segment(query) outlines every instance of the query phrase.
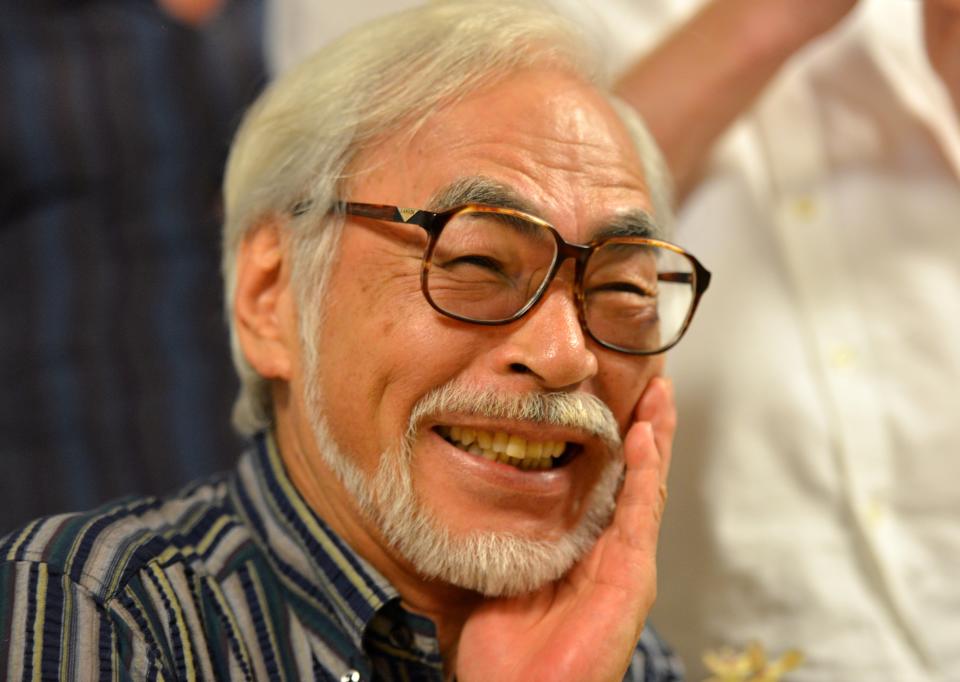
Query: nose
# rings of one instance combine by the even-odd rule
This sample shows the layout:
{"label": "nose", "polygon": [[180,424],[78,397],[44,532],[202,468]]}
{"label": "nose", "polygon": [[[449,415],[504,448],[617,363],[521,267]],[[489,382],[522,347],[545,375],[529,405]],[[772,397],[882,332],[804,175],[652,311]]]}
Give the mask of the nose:
{"label": "nose", "polygon": [[581,325],[569,282],[559,282],[555,280],[536,306],[522,318],[509,326],[509,334],[501,349],[498,360],[504,373],[529,376],[544,390],[572,390],[596,375],[598,364],[596,355],[589,345]]}

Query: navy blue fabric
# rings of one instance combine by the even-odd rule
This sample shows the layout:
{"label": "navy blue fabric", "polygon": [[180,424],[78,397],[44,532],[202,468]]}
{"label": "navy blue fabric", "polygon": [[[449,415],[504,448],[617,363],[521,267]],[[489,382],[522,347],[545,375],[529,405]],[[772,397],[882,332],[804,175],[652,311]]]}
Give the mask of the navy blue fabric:
{"label": "navy blue fabric", "polygon": [[170,20],[150,0],[89,0],[85,2],[0,3],[0,471],[0,533],[35,516],[93,506],[124,493],[156,494],[212,471],[229,468],[242,445],[229,426],[229,410],[236,390],[223,319],[219,271],[220,185],[227,149],[242,113],[266,81],[262,57],[262,0],[233,0],[217,18],[198,30]]}

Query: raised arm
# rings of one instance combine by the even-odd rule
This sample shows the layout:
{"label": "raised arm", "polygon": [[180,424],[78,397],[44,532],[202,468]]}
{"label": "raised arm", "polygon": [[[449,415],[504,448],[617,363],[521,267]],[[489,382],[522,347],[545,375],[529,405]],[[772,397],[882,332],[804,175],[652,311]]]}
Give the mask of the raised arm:
{"label": "raised arm", "polygon": [[956,112],[960,115],[960,0],[924,0],[924,29],[926,49],[931,64],[944,83],[953,102]]}
{"label": "raised arm", "polygon": [[712,0],[651,52],[627,70],[618,83],[617,92],[643,116],[662,149],[675,178],[678,198],[682,199],[695,183],[699,171],[713,143],[724,131],[753,101],[788,58],[805,45],[837,24],[856,5],[856,0]]}

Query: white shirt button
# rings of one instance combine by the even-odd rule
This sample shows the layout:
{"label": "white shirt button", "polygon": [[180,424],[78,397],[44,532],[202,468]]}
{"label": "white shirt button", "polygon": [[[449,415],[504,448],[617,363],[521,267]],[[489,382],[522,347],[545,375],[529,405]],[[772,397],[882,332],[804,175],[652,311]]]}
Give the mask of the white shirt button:
{"label": "white shirt button", "polygon": [[887,515],[887,507],[881,499],[874,497],[865,504],[865,516],[867,523],[871,528],[875,529],[882,524]]}
{"label": "white shirt button", "polygon": [[832,368],[837,369],[849,369],[856,366],[858,358],[857,352],[854,348],[847,346],[838,346],[831,351],[829,360]]}
{"label": "white shirt button", "polygon": [[800,196],[792,201],[790,208],[791,212],[796,218],[805,222],[813,221],[817,214],[817,203],[811,196]]}

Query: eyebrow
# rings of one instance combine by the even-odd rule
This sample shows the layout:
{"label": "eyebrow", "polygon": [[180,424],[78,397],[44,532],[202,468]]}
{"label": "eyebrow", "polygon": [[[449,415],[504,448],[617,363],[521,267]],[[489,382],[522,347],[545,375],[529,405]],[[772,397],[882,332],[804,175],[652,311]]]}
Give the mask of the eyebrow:
{"label": "eyebrow", "polygon": [[660,229],[648,212],[641,210],[632,210],[621,213],[606,221],[605,225],[594,233],[593,240],[615,237],[631,237],[658,238],[662,237]]}
{"label": "eyebrow", "polygon": [[[509,187],[492,179],[481,176],[474,176],[457,180],[437,191],[428,203],[429,211],[440,212],[470,203],[517,210],[537,216],[538,212],[532,205]],[[640,209],[625,211],[605,220],[603,225],[593,233],[591,241],[614,237],[628,237],[661,238],[661,231],[649,213]]]}
{"label": "eyebrow", "polygon": [[534,215],[538,215],[531,204],[523,199],[506,185],[482,176],[475,176],[458,180],[442,188],[434,194],[429,203],[429,211],[440,212],[467,204],[479,204],[501,208],[517,210]]}

